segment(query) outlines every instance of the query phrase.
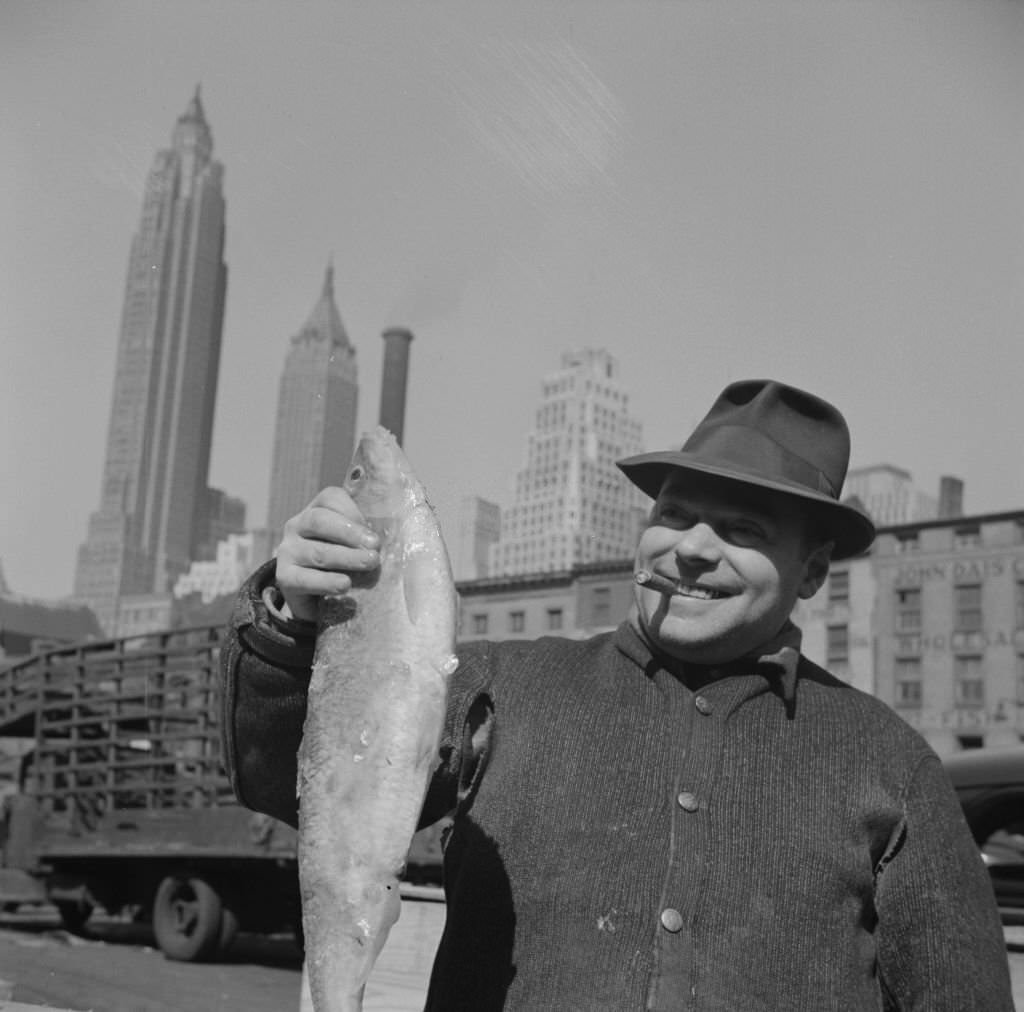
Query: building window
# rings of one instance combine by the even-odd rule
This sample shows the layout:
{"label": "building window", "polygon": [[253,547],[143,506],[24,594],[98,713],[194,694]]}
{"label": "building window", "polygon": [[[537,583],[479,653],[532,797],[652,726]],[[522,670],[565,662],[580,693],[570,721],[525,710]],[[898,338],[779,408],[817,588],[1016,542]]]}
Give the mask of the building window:
{"label": "building window", "polygon": [[954,658],[954,696],[955,704],[960,707],[975,708],[984,706],[985,700],[985,686],[982,668],[982,657],[977,655],[960,655]]}
{"label": "building window", "polygon": [[922,702],[921,659],[916,658],[900,658],[896,660],[894,672],[895,677],[894,696],[894,702],[897,707],[908,708],[920,708]]}
{"label": "building window", "polygon": [[954,591],[954,630],[961,632],[969,632],[982,629],[981,584],[965,584],[955,586]]}
{"label": "building window", "polygon": [[984,744],[984,740],[983,736],[977,735],[958,735],[957,740],[960,748],[963,750],[978,748],[982,748]]}
{"label": "building window", "polygon": [[896,534],[896,549],[897,553],[903,553],[915,551],[919,548],[919,536],[917,532],[901,533]]}
{"label": "building window", "polygon": [[525,612],[518,610],[509,612],[508,619],[508,628],[511,633],[522,633],[525,629]]}
{"label": "building window", "polygon": [[474,614],[472,618],[473,635],[486,635],[488,631],[488,614]]}
{"label": "building window", "polygon": [[547,627],[549,631],[560,631],[563,627],[563,610],[560,608],[549,608],[547,611]]}
{"label": "building window", "polygon": [[592,624],[598,626],[610,624],[611,620],[611,595],[609,587],[594,587],[592,597]]}
{"label": "building window", "polygon": [[828,665],[845,664],[849,658],[849,627],[845,624],[839,625],[828,625],[826,630],[827,636],[826,653]]}
{"label": "building window", "polygon": [[956,550],[979,548],[982,543],[980,526],[971,524],[954,529],[953,546]]}
{"label": "building window", "polygon": [[921,588],[908,588],[896,590],[896,624],[898,632],[910,632],[919,630],[921,626]]}
{"label": "building window", "polygon": [[828,600],[829,604],[841,604],[849,602],[849,570],[834,570],[829,574],[828,589]]}

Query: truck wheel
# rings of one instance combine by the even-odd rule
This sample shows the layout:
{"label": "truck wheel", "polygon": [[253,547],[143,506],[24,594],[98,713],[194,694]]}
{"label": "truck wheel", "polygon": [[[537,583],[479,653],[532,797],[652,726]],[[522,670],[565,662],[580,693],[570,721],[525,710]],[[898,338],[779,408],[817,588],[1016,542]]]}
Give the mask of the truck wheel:
{"label": "truck wheel", "polygon": [[237,913],[225,904],[222,910],[222,919],[217,942],[216,953],[222,953],[232,944],[238,932],[239,922]]}
{"label": "truck wheel", "polygon": [[55,903],[63,925],[66,930],[73,934],[81,934],[93,910],[93,905],[87,901],[66,900]]}
{"label": "truck wheel", "polygon": [[188,962],[205,960],[216,954],[220,946],[224,915],[223,905],[220,896],[210,883],[201,877],[185,874],[177,874],[164,877],[156,891],[153,909],[153,930],[159,947],[169,959]]}

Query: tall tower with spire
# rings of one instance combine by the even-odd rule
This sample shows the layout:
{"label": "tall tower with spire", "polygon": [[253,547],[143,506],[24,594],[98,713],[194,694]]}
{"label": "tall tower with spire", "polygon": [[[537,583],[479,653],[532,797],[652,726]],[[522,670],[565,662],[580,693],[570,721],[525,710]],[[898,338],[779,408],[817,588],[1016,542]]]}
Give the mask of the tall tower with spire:
{"label": "tall tower with spire", "polygon": [[99,507],[91,516],[86,540],[79,549],[74,594],[92,607],[106,631],[116,633],[118,608],[127,595],[168,593],[178,575],[186,571],[206,533],[209,492],[207,485],[227,279],[224,257],[225,213],[223,166],[212,158],[213,144],[198,89],[173,128],[170,147],[158,152],[146,183],[140,222],[130,249]]}
{"label": "tall tower with spire", "polygon": [[354,449],[357,419],[358,383],[355,350],[349,341],[335,302],[333,265],[328,264],[321,294],[304,326],[291,339],[280,381],[270,485],[267,526],[272,538],[279,538],[285,522],[302,508],[327,484],[341,484]]}

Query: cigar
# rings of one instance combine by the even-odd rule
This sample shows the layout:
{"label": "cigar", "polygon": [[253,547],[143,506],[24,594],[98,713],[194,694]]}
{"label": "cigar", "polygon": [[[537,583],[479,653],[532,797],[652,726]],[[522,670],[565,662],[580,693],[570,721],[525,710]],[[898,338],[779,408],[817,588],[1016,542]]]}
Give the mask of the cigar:
{"label": "cigar", "polygon": [[675,582],[646,570],[638,570],[634,576],[635,582],[639,585],[667,594],[674,594],[679,592],[678,584]]}

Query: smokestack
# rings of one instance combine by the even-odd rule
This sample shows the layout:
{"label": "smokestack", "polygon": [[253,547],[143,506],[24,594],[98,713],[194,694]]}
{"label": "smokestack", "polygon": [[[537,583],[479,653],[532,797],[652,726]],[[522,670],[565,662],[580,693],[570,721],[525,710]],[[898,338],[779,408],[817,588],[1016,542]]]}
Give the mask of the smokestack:
{"label": "smokestack", "polygon": [[413,337],[412,331],[399,327],[391,327],[382,332],[382,337],[385,343],[381,388],[379,424],[393,433],[400,445],[403,441],[403,435],[409,353],[409,347]]}

